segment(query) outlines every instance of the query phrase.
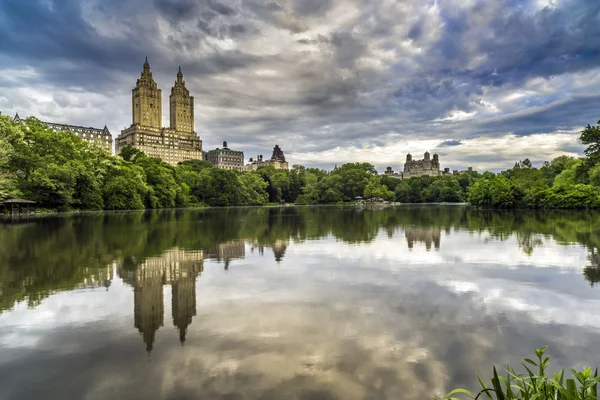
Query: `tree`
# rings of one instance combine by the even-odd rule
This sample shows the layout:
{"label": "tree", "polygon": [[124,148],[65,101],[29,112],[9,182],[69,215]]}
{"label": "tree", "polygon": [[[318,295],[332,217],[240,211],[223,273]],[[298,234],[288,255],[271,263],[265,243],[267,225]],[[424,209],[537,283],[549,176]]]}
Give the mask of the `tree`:
{"label": "tree", "polygon": [[267,183],[259,175],[252,172],[243,172],[238,177],[240,188],[240,196],[239,205],[265,205],[268,201],[268,195],[266,191]]}
{"label": "tree", "polygon": [[369,181],[365,188],[363,197],[368,199],[375,198],[381,198],[385,200],[392,200],[394,197],[394,193],[388,189],[385,185],[381,184],[377,178],[373,176]]}
{"label": "tree", "polygon": [[369,182],[371,177],[377,176],[377,172],[374,167],[374,166],[368,163],[349,163],[344,165],[333,171],[331,175],[339,177],[343,184],[340,191],[343,201],[353,201],[355,197],[363,195],[366,187]]}
{"label": "tree", "polygon": [[589,172],[589,183],[595,186],[600,186],[600,163],[599,163],[593,167]]}
{"label": "tree", "polygon": [[119,154],[119,155],[123,160],[128,161],[134,161],[139,158],[146,157],[145,153],[141,150],[137,149],[130,145],[126,145],[126,146],[122,148],[120,153]]}
{"label": "tree", "polygon": [[406,180],[402,180],[396,187],[394,191],[395,195],[395,198],[397,202],[407,203],[411,202],[411,188],[407,181]]}
{"label": "tree", "polygon": [[146,182],[145,172],[141,167],[125,161],[115,159],[114,163],[111,167],[108,175],[103,187],[103,197],[105,209],[112,210],[143,209],[145,205],[144,201],[150,189]]}
{"label": "tree", "polygon": [[315,204],[319,201],[319,196],[318,177],[313,173],[307,173],[304,178],[305,183],[301,193],[298,197],[297,201],[302,204]]}
{"label": "tree", "polygon": [[486,174],[473,185],[470,188],[468,192],[468,200],[470,204],[482,207],[503,208],[511,208],[515,206],[514,192],[512,186],[507,178],[502,175],[497,176],[490,173]]}
{"label": "tree", "polygon": [[[584,150],[585,155],[594,161],[594,163],[600,161],[600,126],[593,126],[588,124],[584,130],[581,133],[580,139],[582,143],[589,146]],[[600,121],[597,122],[600,125]]]}

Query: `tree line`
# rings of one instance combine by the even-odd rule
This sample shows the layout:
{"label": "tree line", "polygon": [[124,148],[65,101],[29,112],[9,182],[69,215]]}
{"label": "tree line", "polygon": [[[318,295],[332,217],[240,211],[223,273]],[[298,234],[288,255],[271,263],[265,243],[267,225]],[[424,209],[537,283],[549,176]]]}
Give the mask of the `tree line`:
{"label": "tree line", "polygon": [[256,206],[282,202],[304,204],[335,204],[355,201],[356,197],[375,198],[403,203],[462,202],[488,208],[600,208],[600,127],[587,126],[581,136],[581,141],[589,146],[581,159],[563,156],[546,163],[540,168],[534,168],[528,159],[519,162],[511,169],[498,173],[469,171],[458,175],[424,176],[404,180],[378,174],[374,166],[368,163],[348,163],[329,171],[295,165],[291,170],[277,170],[271,167],[262,167],[255,171],[222,170],[207,162],[199,160],[185,161],[173,166],[157,158],[149,157],[139,150],[129,146],[123,149],[119,155],[113,156],[73,134],[57,134],[35,118],[29,118],[23,123],[16,123],[8,117],[0,116],[0,201],[9,198],[23,198],[36,201],[41,208],[60,211],[77,210],[112,210],[176,208],[206,206]]}
{"label": "tree line", "polygon": [[517,162],[514,167],[499,174],[485,173],[473,185],[469,190],[468,202],[473,205],[494,208],[572,209],[584,208],[600,208],[600,120],[597,126],[588,125],[581,133],[580,141],[588,146],[582,158],[577,158],[566,156],[560,156],[549,162],[544,162],[541,168],[534,168],[529,159]]}

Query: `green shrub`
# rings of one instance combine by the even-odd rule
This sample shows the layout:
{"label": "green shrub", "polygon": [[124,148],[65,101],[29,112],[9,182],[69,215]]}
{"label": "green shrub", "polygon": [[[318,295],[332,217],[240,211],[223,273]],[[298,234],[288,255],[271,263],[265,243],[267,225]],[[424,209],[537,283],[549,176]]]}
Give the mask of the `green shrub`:
{"label": "green shrub", "polygon": [[[587,368],[581,372],[571,369],[573,378],[565,379],[564,369],[550,377],[547,372],[550,362],[550,356],[544,356],[547,346],[536,350],[537,362],[525,357],[523,365],[527,373],[518,375],[512,367],[508,366],[506,370],[506,377],[498,375],[496,368],[493,368],[493,375],[491,379],[491,386],[487,385],[477,376],[482,389],[477,394],[464,389],[456,389],[445,395],[444,400],[459,399],[455,396],[461,394],[473,399],[508,400],[593,400],[598,399],[597,388],[599,380],[597,368],[594,374],[591,368]],[[530,368],[536,366],[537,374]]]}

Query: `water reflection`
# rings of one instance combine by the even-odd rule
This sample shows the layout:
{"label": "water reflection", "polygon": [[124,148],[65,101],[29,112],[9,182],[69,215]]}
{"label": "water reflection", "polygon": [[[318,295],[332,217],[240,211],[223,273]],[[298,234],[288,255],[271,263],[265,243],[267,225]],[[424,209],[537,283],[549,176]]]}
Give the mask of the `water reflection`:
{"label": "water reflection", "polygon": [[425,227],[421,227],[409,226],[405,228],[405,234],[407,243],[409,249],[413,249],[415,242],[424,243],[428,252],[431,248],[432,244],[435,246],[435,250],[440,248],[441,233],[441,229],[439,226]]}
{"label": "water reflection", "polygon": [[167,251],[161,256],[147,258],[138,265],[131,262],[119,265],[118,272],[123,281],[134,288],[134,325],[142,335],[148,352],[152,351],[156,332],[164,323],[164,308],[163,285],[172,285],[172,299],[171,306],[174,326],[178,329],[180,342],[184,344],[187,329],[196,313],[196,280],[203,270],[204,266],[204,255],[202,251],[188,251],[175,248]]}
{"label": "water reflection", "polygon": [[[301,208],[192,210],[93,214],[34,219],[27,224],[0,224],[0,374],[11,382],[0,398],[71,398],[344,399],[414,399],[443,394],[451,386],[471,386],[473,377],[493,363],[515,362],[533,347],[548,344],[562,366],[600,362],[588,349],[600,345],[600,293],[594,285],[600,280],[600,212],[486,212],[460,207],[399,207],[376,210],[330,207]],[[40,382],[37,386],[26,385],[26,378]],[[68,378],[77,375],[79,384]]]}
{"label": "water reflection", "polygon": [[382,228],[390,239],[400,235],[404,236],[409,250],[422,243],[427,250],[440,248],[444,232],[447,237],[452,230],[463,230],[503,242],[514,236],[523,254],[532,257],[536,248],[542,248],[546,237],[564,245],[580,244],[588,250],[589,265],[581,265],[583,275],[592,284],[597,283],[600,272],[598,253],[600,246],[600,213],[583,211],[539,212],[478,211],[462,207],[404,207],[379,210],[364,210],[351,208],[318,207],[311,208],[196,210],[89,214],[67,217],[31,218],[24,224],[15,224],[10,219],[0,226],[0,310],[10,309],[16,302],[26,300],[32,308],[52,292],[73,289],[89,283],[108,285],[111,278],[102,277],[109,265],[116,261],[124,270],[132,271],[139,266],[144,269],[142,260],[160,257],[172,247],[188,251],[202,251],[206,257],[222,263],[227,270],[232,261],[245,258],[246,242],[251,250],[263,254],[265,248],[271,248],[276,261],[281,263],[291,241],[300,242],[332,236],[348,244],[372,242]]}

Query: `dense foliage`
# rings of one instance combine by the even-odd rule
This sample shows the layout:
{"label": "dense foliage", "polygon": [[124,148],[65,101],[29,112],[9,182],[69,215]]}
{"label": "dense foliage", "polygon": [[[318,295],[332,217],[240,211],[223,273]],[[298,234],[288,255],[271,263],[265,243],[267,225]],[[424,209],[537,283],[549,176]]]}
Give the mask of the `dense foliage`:
{"label": "dense foliage", "polygon": [[565,370],[549,375],[550,357],[544,355],[546,347],[535,350],[536,360],[525,358],[523,365],[526,373],[518,374],[514,368],[509,365],[506,370],[506,377],[499,374],[494,366],[491,384],[487,385],[478,377],[482,389],[476,394],[465,389],[455,389],[446,396],[444,400],[457,400],[456,395],[461,394],[473,399],[484,398],[492,400],[598,400],[598,384],[600,380],[597,367],[594,373],[590,366],[582,371],[571,370],[572,378],[566,378]]}

